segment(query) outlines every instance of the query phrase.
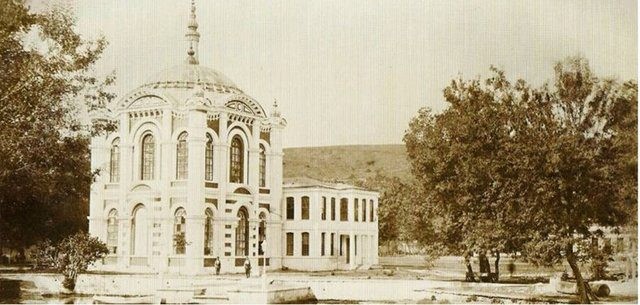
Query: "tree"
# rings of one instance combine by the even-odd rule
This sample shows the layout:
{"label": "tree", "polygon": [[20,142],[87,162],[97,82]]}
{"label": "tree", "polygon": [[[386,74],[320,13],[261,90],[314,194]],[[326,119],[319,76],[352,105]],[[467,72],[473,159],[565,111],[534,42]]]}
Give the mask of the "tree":
{"label": "tree", "polygon": [[631,135],[636,133],[636,112],[619,110],[637,108],[637,84],[630,82],[622,84],[610,79],[598,79],[592,75],[585,59],[570,58],[556,65],[554,86],[545,85],[535,90],[522,79],[511,84],[502,71],[492,68],[492,76],[483,81],[455,79],[443,92],[450,106],[438,115],[424,108],[411,122],[404,139],[413,173],[424,187],[430,206],[423,217],[440,216],[443,220],[438,226],[435,243],[454,251],[493,249],[504,252],[519,251],[529,260],[542,264],[553,264],[565,259],[571,267],[577,281],[581,301],[587,303],[589,299],[577,262],[588,257],[582,250],[593,234],[593,226],[622,226],[630,221],[629,209],[635,209],[636,199],[632,191],[637,186],[630,169],[638,161]]}
{"label": "tree", "polygon": [[95,237],[92,237],[86,233],[79,232],[66,238],[55,246],[48,240],[38,245],[36,249],[36,255],[37,266],[45,266],[53,268],[64,275],[63,286],[72,292],[75,288],[76,281],[79,274],[86,271],[89,266],[109,253],[107,245]]}
{"label": "tree", "polygon": [[113,81],[113,76],[101,81],[91,75],[91,68],[106,46],[105,39],[89,41],[83,39],[75,31],[75,21],[67,7],[55,6],[39,12],[32,12],[23,0],[0,0],[0,19],[0,62],[4,72],[0,74],[0,129],[3,135],[0,140],[0,189],[0,249],[4,246],[22,249],[44,238],[58,240],[69,234],[86,228],[88,194],[93,175],[90,170],[89,155],[89,133],[109,130],[112,126],[102,125],[95,128],[81,119],[86,111],[104,111],[107,103],[115,97],[105,90]]}

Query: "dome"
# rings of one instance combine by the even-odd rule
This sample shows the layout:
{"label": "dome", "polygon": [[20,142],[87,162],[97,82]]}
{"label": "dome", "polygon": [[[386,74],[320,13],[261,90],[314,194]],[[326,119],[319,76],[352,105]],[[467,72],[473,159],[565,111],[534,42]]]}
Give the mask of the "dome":
{"label": "dome", "polygon": [[226,92],[243,93],[231,80],[221,73],[213,69],[196,64],[183,63],[162,71],[156,74],[147,81],[145,85],[152,85],[160,87],[171,88],[190,87],[195,84],[200,83],[204,84],[209,88],[221,92]]}

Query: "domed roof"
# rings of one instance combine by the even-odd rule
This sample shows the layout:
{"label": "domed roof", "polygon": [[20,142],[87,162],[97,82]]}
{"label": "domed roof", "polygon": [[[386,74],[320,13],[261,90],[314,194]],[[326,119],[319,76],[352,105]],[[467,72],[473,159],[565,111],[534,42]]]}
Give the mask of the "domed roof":
{"label": "domed roof", "polygon": [[223,92],[242,92],[230,79],[221,73],[213,69],[196,64],[183,63],[164,70],[156,74],[147,81],[145,85],[157,85],[161,87],[177,88],[184,87],[190,87],[195,84],[201,83],[216,91]]}

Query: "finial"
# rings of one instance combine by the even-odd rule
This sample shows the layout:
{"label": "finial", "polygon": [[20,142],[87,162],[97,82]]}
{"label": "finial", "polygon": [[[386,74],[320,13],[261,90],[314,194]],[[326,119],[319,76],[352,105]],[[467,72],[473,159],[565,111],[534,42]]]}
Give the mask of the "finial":
{"label": "finial", "polygon": [[281,114],[280,113],[278,108],[278,104],[277,99],[274,99],[272,114],[273,117],[280,117]]}
{"label": "finial", "polygon": [[[198,24],[196,20],[196,11],[195,0],[191,0],[190,16],[187,29],[185,36],[189,42],[188,58],[187,61],[191,64],[199,64],[198,51],[198,46],[200,35],[198,31]],[[192,56],[195,60],[190,60]]]}

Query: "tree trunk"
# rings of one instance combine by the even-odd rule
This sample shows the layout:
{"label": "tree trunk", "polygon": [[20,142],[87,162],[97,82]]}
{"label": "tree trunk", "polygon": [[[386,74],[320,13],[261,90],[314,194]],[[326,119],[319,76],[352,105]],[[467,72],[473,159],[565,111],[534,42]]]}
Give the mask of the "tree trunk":
{"label": "tree trunk", "polygon": [[570,243],[566,246],[567,260],[572,270],[573,274],[576,279],[577,290],[579,298],[580,303],[585,304],[590,304],[590,300],[588,295],[588,291],[584,280],[579,269],[575,255],[573,251],[573,244]]}
{"label": "tree trunk", "polygon": [[496,251],[496,258],[494,263],[495,269],[495,274],[494,281],[497,282],[498,282],[499,278],[499,270],[500,252],[498,251]]}
{"label": "tree trunk", "polygon": [[475,282],[475,276],[473,271],[472,269],[471,258],[468,254],[466,255],[465,256],[465,264],[467,269],[466,278],[465,280]]}

